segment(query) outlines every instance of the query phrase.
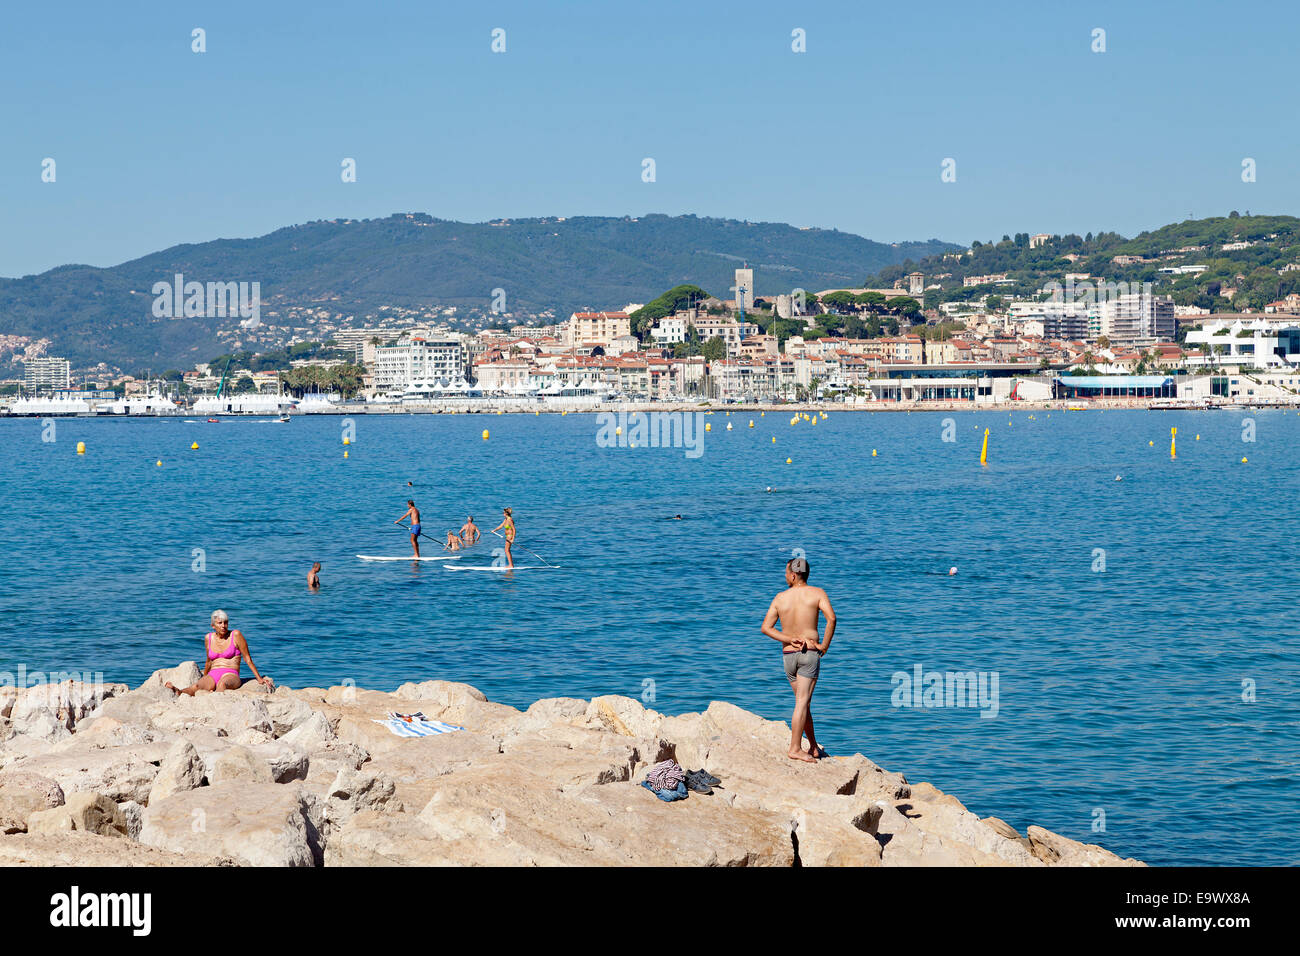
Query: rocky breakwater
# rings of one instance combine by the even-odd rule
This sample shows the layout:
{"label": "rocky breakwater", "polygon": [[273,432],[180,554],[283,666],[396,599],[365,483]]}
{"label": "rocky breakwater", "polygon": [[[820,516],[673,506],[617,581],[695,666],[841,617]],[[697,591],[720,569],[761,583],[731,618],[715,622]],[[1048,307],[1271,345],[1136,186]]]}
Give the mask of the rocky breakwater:
{"label": "rocky breakwater", "polygon": [[[141,687],[71,683],[0,689],[0,865],[225,865],[308,866],[431,865],[769,865],[906,866],[929,865],[1095,866],[1142,865],[1031,825],[1023,834],[997,818],[982,819],[928,783],[912,784],[857,754],[809,764],[787,760],[788,727],[718,701],[703,712],[667,717],[620,696],[542,699],[524,711],[492,702],[470,685],[441,681],[405,684],[391,694],[349,687],[290,689],[247,684],[238,691],[174,698],[163,682],[186,686],[199,676],[195,663],[155,673]],[[722,778],[714,793],[669,803],[639,785],[648,767],[667,758]],[[393,712],[424,714],[465,729],[433,736],[401,738],[376,721]]]}

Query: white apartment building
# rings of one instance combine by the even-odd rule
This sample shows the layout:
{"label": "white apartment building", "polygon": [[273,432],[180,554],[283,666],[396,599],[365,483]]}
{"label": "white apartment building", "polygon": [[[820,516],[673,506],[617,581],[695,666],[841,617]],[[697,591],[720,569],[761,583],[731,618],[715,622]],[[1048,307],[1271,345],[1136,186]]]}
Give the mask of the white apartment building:
{"label": "white apartment building", "polygon": [[585,344],[598,344],[606,348],[616,338],[630,334],[630,323],[628,314],[623,312],[591,312],[589,313],[573,313],[565,326],[564,343],[569,348]]}
{"label": "white apartment building", "polygon": [[451,383],[463,381],[466,375],[466,350],[459,338],[426,339],[417,337],[394,346],[376,348],[372,374],[372,387],[376,393],[404,390],[417,383],[435,383],[443,379]]}
{"label": "white apartment building", "polygon": [[651,330],[651,335],[658,344],[673,344],[686,342],[688,322],[684,314],[680,313],[676,315],[663,317],[658,322]]}
{"label": "white apartment building", "polygon": [[1011,302],[1009,309],[1009,324],[1024,334],[1059,339],[1084,339],[1088,333],[1088,306],[1083,302],[1054,301],[1050,299],[1042,302],[1024,301]]}
{"label": "white apartment building", "polygon": [[1175,333],[1175,317],[1173,301],[1170,297],[1153,295],[1146,293],[1132,293],[1112,297],[1100,303],[1096,310],[1100,320],[1100,333],[1115,341],[1132,341],[1165,338],[1172,338]]}
{"label": "white apartment building", "polygon": [[25,365],[24,386],[29,389],[44,389],[48,388],[65,389],[70,388],[70,363],[63,357],[40,357],[27,359]]}
{"label": "white apartment building", "polygon": [[1270,320],[1262,317],[1249,321],[1220,319],[1205,322],[1200,329],[1188,330],[1184,346],[1190,353],[1184,360],[1187,368],[1202,369],[1227,366],[1253,368],[1279,368],[1300,367],[1300,324],[1293,318]]}

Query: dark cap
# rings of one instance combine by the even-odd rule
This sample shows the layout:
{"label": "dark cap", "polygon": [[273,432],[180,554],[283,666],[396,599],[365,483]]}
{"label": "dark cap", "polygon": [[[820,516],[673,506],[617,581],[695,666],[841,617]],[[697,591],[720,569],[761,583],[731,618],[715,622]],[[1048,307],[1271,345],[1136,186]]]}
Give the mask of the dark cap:
{"label": "dark cap", "polygon": [[793,558],[789,563],[788,566],[792,573],[806,578],[809,573],[809,566],[806,558],[801,556]]}

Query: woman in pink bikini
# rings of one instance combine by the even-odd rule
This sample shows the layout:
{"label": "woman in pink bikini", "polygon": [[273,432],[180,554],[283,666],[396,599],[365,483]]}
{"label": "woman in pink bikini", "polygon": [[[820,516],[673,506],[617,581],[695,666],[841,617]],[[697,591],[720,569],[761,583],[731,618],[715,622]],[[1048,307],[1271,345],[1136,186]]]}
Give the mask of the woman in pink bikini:
{"label": "woman in pink bikini", "polygon": [[240,673],[241,658],[247,662],[257,681],[269,688],[273,687],[273,681],[268,677],[260,675],[251,658],[244,635],[238,630],[230,630],[228,616],[224,610],[216,610],[211,615],[212,629],[205,638],[207,660],[202,678],[190,687],[178,689],[170,681],[164,685],[176,694],[194,695],[197,690],[212,691],[234,690],[241,686]]}

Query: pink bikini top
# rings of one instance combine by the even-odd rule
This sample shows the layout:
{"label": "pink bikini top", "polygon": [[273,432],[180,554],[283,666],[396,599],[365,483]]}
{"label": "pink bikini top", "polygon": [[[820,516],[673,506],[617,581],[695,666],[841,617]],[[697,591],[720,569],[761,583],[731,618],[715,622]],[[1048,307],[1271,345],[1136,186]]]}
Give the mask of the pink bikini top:
{"label": "pink bikini top", "polygon": [[209,631],[205,639],[208,650],[208,661],[220,659],[230,659],[242,656],[239,649],[232,637],[227,637],[230,643],[226,653],[220,654],[214,653],[212,649],[212,642],[215,637],[215,632]]}

